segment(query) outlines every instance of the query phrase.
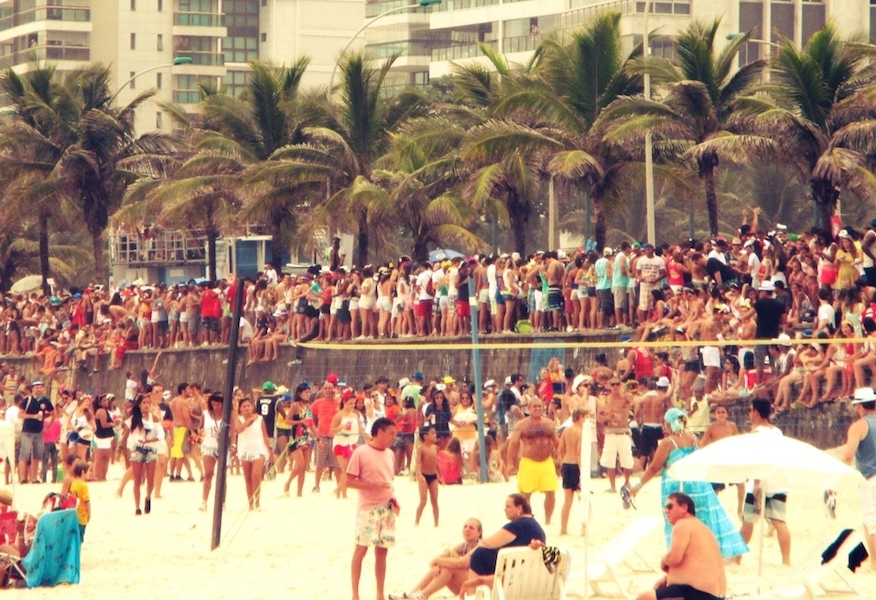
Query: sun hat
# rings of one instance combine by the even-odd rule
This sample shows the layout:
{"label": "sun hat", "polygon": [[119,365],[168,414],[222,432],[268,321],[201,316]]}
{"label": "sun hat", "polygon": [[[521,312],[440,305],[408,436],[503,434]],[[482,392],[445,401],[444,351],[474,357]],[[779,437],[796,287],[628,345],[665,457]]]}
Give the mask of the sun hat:
{"label": "sun hat", "polygon": [[443,378],[443,384],[448,385],[456,383],[456,381],[453,377],[448,375]]}
{"label": "sun hat", "polygon": [[606,247],[605,249],[604,247],[603,254],[605,256],[610,256],[614,253],[613,252],[612,248],[608,247]]}
{"label": "sun hat", "polygon": [[659,387],[666,388],[670,386],[670,382],[667,376],[662,376],[657,380],[656,384],[658,388]]}
{"label": "sun hat", "polygon": [[408,377],[403,377],[398,381],[399,388],[403,388],[411,384],[410,379],[406,378]]}
{"label": "sun hat", "polygon": [[854,393],[854,397],[852,401],[852,405],[860,404],[868,402],[876,402],[876,392],[874,392],[873,388],[867,387],[863,387],[861,388],[857,388]]}
{"label": "sun hat", "polygon": [[775,288],[774,284],[770,281],[763,281],[758,288],[759,291],[774,292]]}
{"label": "sun hat", "polygon": [[578,374],[574,379],[572,385],[572,391],[577,390],[577,388],[585,382],[585,376],[582,374]]}
{"label": "sun hat", "polygon": [[498,385],[494,379],[489,379],[484,383],[483,387],[484,389]]}

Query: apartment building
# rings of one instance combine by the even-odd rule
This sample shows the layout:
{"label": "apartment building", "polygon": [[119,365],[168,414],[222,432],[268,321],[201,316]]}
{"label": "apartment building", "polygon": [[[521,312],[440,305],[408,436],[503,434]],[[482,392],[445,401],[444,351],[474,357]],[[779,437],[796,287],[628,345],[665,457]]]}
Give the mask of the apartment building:
{"label": "apartment building", "polygon": [[249,62],[255,59],[288,64],[304,53],[313,59],[303,81],[303,85],[326,85],[340,51],[363,24],[365,9],[364,0],[0,0],[0,68],[26,69],[35,61],[49,61],[63,74],[95,60],[111,66],[113,81],[120,88],[118,102],[128,102],[144,89],[155,89],[157,95],[137,113],[137,131],[170,130],[172,125],[158,107],[157,101],[174,101],[196,109],[199,82],[224,85],[236,96],[245,87]]}
{"label": "apartment building", "polygon": [[[872,0],[529,0],[444,0],[438,5],[399,12],[376,20],[366,31],[366,46],[378,57],[399,54],[391,75],[392,86],[424,85],[432,79],[451,74],[454,62],[485,61],[478,48],[478,44],[487,44],[513,62],[524,63],[545,35],[577,28],[603,11],[614,10],[622,14],[622,36],[628,48],[641,41],[647,9],[647,30],[657,33],[650,40],[651,54],[670,55],[673,48],[668,38],[696,20],[709,22],[716,17],[722,18],[719,44],[737,32],[752,31],[758,42],[749,43],[742,54],[743,62],[755,60],[769,50],[768,42],[777,42],[784,36],[800,44],[831,19],[846,36],[859,35],[874,42],[876,31],[876,5]],[[372,18],[412,2],[404,0],[367,0],[366,18]]]}

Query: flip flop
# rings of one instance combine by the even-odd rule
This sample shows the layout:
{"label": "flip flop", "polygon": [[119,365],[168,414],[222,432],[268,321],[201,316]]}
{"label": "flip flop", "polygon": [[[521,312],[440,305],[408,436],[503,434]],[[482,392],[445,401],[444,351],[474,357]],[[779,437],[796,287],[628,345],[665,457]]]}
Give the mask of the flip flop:
{"label": "flip flop", "polygon": [[624,510],[627,510],[632,507],[632,508],[637,510],[632,496],[630,490],[630,486],[626,483],[621,486],[620,490],[620,494],[622,501]]}

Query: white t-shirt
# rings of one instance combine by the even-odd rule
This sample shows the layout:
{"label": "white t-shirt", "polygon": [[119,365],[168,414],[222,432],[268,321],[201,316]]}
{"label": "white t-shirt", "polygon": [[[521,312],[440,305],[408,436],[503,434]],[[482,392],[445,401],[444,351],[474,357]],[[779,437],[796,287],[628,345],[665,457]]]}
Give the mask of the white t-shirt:
{"label": "white t-shirt", "polygon": [[821,327],[825,323],[835,327],[835,309],[830,303],[821,303],[817,312],[817,327]]}
{"label": "white t-shirt", "polygon": [[436,296],[441,295],[441,287],[445,284],[446,276],[445,272],[440,268],[437,270],[432,272],[432,278],[433,288],[436,294]]}
{"label": "white t-shirt", "polygon": [[251,323],[245,318],[241,316],[240,321],[240,326],[241,330],[240,337],[242,341],[246,341],[252,338],[254,334],[254,329]]}
{"label": "white t-shirt", "polygon": [[645,254],[636,261],[636,269],[642,281],[649,283],[656,283],[660,274],[661,270],[665,270],[665,263],[663,259],[656,256],[648,257]]}
{"label": "white t-shirt", "polygon": [[498,285],[496,273],[496,268],[495,264],[490,264],[487,268],[488,291],[490,298],[494,298],[498,290]]}
{"label": "white t-shirt", "polygon": [[751,252],[748,258],[749,269],[752,279],[752,283],[751,287],[755,289],[759,287],[760,283],[759,274],[759,269],[761,261],[755,252]]}
{"label": "white t-shirt", "polygon": [[[783,436],[782,431],[777,427],[769,425],[760,425],[751,430],[754,433],[777,436]],[[778,494],[786,494],[787,490],[775,487],[770,485],[768,481],[763,482],[764,493],[769,497]],[[753,489],[753,484],[750,480],[749,485]]]}
{"label": "white t-shirt", "polygon": [[417,275],[416,282],[418,297],[419,300],[431,300],[432,296],[427,291],[429,282],[432,280],[432,273],[429,271],[423,271]]}

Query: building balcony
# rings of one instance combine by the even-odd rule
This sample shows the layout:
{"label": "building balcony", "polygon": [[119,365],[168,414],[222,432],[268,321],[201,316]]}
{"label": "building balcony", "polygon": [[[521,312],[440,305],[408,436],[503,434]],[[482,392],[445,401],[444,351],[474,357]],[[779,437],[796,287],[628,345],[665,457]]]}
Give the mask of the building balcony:
{"label": "building balcony", "polygon": [[[475,43],[467,44],[461,43],[446,47],[432,49],[431,56],[432,61],[446,61],[462,59],[476,58],[482,56],[482,54],[479,48],[480,43]],[[494,41],[484,42],[494,49],[499,45]]]}
{"label": "building balcony", "polygon": [[[419,13],[421,14],[433,12],[433,6],[437,9],[437,5],[423,7],[418,6],[414,9],[415,3],[409,0],[379,0],[381,1],[366,4],[365,11],[365,18],[372,18],[388,11],[410,6],[413,7],[405,13],[409,14],[414,14]],[[399,14],[405,14],[401,10]]]}
{"label": "building balcony", "polygon": [[3,69],[30,62],[43,60],[60,61],[87,62],[90,60],[90,51],[88,47],[72,46],[66,46],[58,44],[54,44],[50,41],[47,45],[39,46],[34,46],[23,51],[15,52],[0,57],[0,69]]}
{"label": "building balcony", "polygon": [[22,12],[0,19],[0,31],[27,24],[41,21],[84,22],[90,22],[90,9],[86,6],[71,7],[59,6],[53,6],[51,7],[41,7]]}
{"label": "building balcony", "polygon": [[367,48],[370,54],[379,59],[388,58],[392,56],[403,57],[408,56],[427,57],[431,57],[431,49],[425,44],[417,42],[403,42],[386,43],[382,44],[370,45]]}
{"label": "building balcony", "polygon": [[199,90],[173,90],[173,102],[179,104],[198,104],[201,100],[201,95]]}
{"label": "building balcony", "polygon": [[534,51],[542,41],[543,36],[538,34],[534,35],[530,34],[530,35],[511,37],[503,39],[502,50],[503,53],[510,53]]}
{"label": "building balcony", "polygon": [[136,231],[119,231],[111,233],[109,237],[110,261],[113,266],[143,267],[178,266],[192,264],[206,264],[206,253],[207,237],[201,232],[196,232],[153,228],[152,230]]}
{"label": "building balcony", "polygon": [[224,53],[218,52],[193,51],[189,50],[178,50],[174,52],[174,58],[188,57],[192,59],[190,65],[220,67],[224,66]]}
{"label": "building balcony", "polygon": [[174,25],[179,26],[206,27],[224,27],[224,15],[213,13],[191,12],[176,12],[174,15]]}
{"label": "building balcony", "polygon": [[496,5],[500,4],[499,0],[442,0],[441,3],[433,6],[435,12],[447,12]]}

